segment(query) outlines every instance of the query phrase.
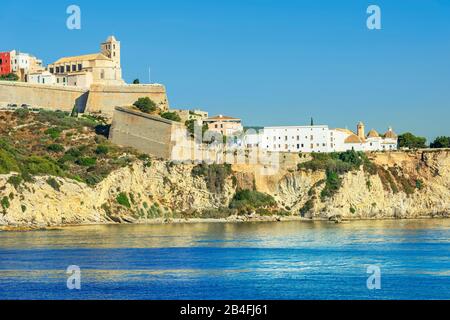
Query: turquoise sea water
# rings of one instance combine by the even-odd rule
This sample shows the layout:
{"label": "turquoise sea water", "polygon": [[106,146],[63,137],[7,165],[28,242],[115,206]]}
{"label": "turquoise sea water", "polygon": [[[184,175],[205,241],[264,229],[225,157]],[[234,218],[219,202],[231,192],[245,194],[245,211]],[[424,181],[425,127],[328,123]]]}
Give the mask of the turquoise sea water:
{"label": "turquoise sea water", "polygon": [[[0,299],[450,299],[450,220],[412,220],[408,221],[367,221],[336,224],[321,222],[245,223],[208,223],[169,225],[131,225],[75,227],[52,231],[14,232],[0,232]],[[81,268],[81,290],[68,290],[66,283],[68,276],[65,271],[70,264]],[[372,264],[381,269],[381,290],[367,290],[367,268]]]}

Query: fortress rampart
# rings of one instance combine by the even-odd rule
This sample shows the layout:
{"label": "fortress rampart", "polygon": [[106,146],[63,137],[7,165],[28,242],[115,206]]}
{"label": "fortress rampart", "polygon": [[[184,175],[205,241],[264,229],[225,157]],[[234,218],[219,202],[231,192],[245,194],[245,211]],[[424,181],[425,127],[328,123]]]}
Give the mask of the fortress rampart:
{"label": "fortress rampart", "polygon": [[165,88],[164,86],[159,84],[141,85],[122,85],[114,86],[93,84],[89,90],[69,86],[65,86],[34,84],[20,82],[0,81],[0,104],[15,104],[19,106],[24,104],[39,108],[68,111],[72,111],[75,106],[79,112],[98,113],[111,117],[116,106],[132,105],[139,97],[148,97],[154,101],[162,110],[167,110],[169,106]]}

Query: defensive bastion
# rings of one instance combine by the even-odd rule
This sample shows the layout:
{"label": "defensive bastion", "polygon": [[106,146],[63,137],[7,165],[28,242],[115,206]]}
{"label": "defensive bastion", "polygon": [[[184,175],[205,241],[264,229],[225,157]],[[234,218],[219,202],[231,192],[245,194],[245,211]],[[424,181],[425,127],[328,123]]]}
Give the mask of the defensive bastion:
{"label": "defensive bastion", "polygon": [[21,82],[0,81],[0,104],[15,104],[19,106],[24,104],[39,108],[67,111],[71,112],[75,106],[78,112],[83,113],[100,113],[112,118],[115,106],[132,105],[139,97],[148,97],[154,101],[163,110],[168,110],[169,106],[165,87],[160,84],[136,85],[124,85],[112,86],[95,84],[91,86],[89,90],[76,87],[50,85],[32,84]]}

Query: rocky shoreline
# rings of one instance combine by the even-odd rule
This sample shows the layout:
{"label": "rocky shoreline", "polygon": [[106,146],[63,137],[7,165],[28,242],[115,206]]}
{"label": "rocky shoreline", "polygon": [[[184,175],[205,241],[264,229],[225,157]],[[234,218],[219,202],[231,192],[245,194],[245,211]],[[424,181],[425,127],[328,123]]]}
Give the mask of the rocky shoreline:
{"label": "rocky shoreline", "polygon": [[[176,223],[286,221],[291,220],[314,221],[318,220],[336,222],[359,220],[438,218],[449,217],[450,207],[450,150],[401,152],[372,154],[371,161],[381,168],[377,173],[370,174],[362,168],[341,175],[341,187],[332,196],[324,198],[319,195],[326,186],[324,182],[325,171],[297,170],[292,166],[282,167],[274,176],[261,175],[261,165],[233,165],[229,175],[221,177],[221,186],[208,175],[194,174],[195,164],[174,164],[168,161],[152,160],[151,166],[140,160],[114,171],[96,186],[90,186],[82,182],[60,177],[37,176],[31,181],[14,182],[15,173],[0,175],[0,197],[2,204],[0,215],[0,229],[36,229],[78,225],[129,223]],[[236,214],[230,207],[237,190],[253,188],[262,194],[272,197],[275,202],[270,208],[251,209],[252,214],[244,213]],[[411,181],[417,181],[417,188],[411,188]],[[257,213],[261,209],[265,210],[265,214]]]}
{"label": "rocky shoreline", "polygon": [[[412,218],[373,218],[355,219],[350,218],[338,220],[321,218],[307,218],[288,216],[233,216],[226,218],[217,219],[209,218],[196,218],[174,219],[155,219],[151,221],[133,223],[135,225],[167,225],[186,224],[209,223],[218,223],[222,224],[231,223],[248,223],[287,222],[291,222],[295,221],[307,223],[322,222],[335,224],[348,223],[359,221],[391,221],[414,220],[435,220],[450,219],[450,213],[443,213],[435,216],[430,216],[426,215]],[[41,231],[56,231],[68,228],[73,228],[89,226],[105,226],[124,225],[119,223],[110,222],[98,224],[94,223],[88,224],[59,225],[51,226],[0,226],[0,232],[18,232]]]}

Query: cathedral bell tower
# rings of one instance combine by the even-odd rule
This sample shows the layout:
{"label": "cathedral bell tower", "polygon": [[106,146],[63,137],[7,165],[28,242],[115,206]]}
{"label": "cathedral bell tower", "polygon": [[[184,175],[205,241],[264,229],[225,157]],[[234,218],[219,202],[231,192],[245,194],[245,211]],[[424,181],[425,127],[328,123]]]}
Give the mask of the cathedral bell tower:
{"label": "cathedral bell tower", "polygon": [[117,68],[121,68],[121,56],[120,41],[117,41],[115,37],[114,36],[110,36],[105,42],[101,44],[101,53],[111,59],[115,62]]}
{"label": "cathedral bell tower", "polygon": [[357,136],[362,139],[366,138],[365,137],[365,127],[363,123],[361,122],[359,122],[357,126]]}

